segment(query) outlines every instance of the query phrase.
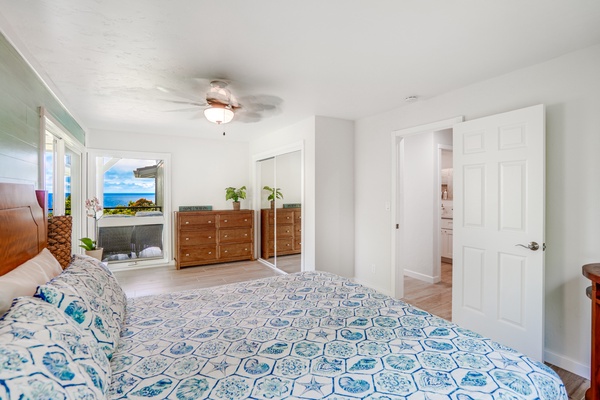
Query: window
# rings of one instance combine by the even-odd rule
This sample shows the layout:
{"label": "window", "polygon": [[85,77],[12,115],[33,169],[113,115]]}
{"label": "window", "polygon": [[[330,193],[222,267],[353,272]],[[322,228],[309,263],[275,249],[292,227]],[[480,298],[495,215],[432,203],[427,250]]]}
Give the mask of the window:
{"label": "window", "polygon": [[77,248],[82,228],[82,189],[83,185],[81,172],[82,166],[81,162],[84,146],[71,136],[65,128],[42,108],[41,115],[41,126],[43,149],[42,176],[42,188],[48,192],[48,215],[72,215],[72,248]]}
{"label": "window", "polygon": [[96,226],[89,227],[97,240],[98,246],[103,248],[103,261],[108,262],[112,267],[122,269],[159,263],[169,262],[170,237],[169,218],[170,206],[166,192],[169,160],[169,155],[159,154],[107,151],[98,151],[94,150],[89,153],[89,173],[88,177],[90,197],[97,196],[103,207],[103,213]]}

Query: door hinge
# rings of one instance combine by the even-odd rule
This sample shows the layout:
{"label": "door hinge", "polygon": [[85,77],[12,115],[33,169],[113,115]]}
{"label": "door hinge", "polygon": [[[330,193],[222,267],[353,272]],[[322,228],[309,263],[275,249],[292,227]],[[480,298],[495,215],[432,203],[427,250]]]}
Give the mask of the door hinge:
{"label": "door hinge", "polygon": [[399,229],[399,224],[396,224],[396,229]]}
{"label": "door hinge", "polygon": [[543,251],[547,250],[546,249],[546,245],[544,242],[542,247]]}

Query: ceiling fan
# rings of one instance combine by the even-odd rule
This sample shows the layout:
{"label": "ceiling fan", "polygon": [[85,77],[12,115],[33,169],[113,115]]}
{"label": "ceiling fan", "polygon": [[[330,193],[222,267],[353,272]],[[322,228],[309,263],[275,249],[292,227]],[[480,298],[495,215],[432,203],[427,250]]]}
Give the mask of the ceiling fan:
{"label": "ceiling fan", "polygon": [[[264,95],[242,97],[239,101],[237,97],[232,94],[229,88],[229,82],[221,79],[211,80],[205,96],[205,101],[187,101],[167,100],[174,103],[194,105],[191,109],[170,110],[173,111],[197,111],[199,106],[204,108],[203,113],[205,118],[209,121],[219,125],[228,123],[234,120],[242,122],[256,122],[265,116],[266,113],[275,113],[282,101],[279,97]],[[161,91],[185,98],[192,99],[193,97],[175,90],[162,87],[156,87]],[[206,79],[195,79],[205,86]]]}

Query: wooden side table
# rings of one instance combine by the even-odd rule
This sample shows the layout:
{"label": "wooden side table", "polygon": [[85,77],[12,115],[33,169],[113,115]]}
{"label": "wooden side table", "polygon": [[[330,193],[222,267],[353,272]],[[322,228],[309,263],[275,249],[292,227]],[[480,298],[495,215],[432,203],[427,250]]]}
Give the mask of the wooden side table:
{"label": "wooden side table", "polygon": [[583,265],[582,270],[583,275],[592,281],[592,286],[587,288],[586,293],[591,299],[592,303],[591,320],[591,345],[590,388],[586,391],[585,400],[596,400],[600,399],[600,263],[589,264]]}

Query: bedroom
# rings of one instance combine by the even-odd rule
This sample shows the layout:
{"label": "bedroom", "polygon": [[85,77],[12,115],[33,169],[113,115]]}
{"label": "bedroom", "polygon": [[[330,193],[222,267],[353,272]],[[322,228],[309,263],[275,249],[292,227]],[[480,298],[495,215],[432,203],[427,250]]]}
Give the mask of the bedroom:
{"label": "bedroom", "polygon": [[[91,129],[87,147],[171,153],[174,166],[172,205],[198,204],[198,198],[218,208],[229,207],[222,198],[223,187],[247,183],[250,179],[248,172],[252,156],[305,139],[306,146],[306,209],[314,209],[312,233],[313,243],[308,242],[306,265],[356,279],[384,293],[390,293],[391,246],[390,217],[383,204],[391,199],[391,180],[390,133],[395,130],[429,123],[461,115],[472,119],[542,103],[547,106],[547,119],[546,262],[545,360],[585,377],[589,376],[590,304],[583,291],[590,282],[581,275],[581,265],[598,260],[599,210],[595,206],[600,190],[596,182],[599,118],[597,113],[599,84],[596,72],[600,67],[597,27],[594,35],[590,34],[575,48],[562,47],[559,40],[549,32],[542,30],[552,44],[547,58],[502,71],[469,84],[460,84],[438,95],[413,104],[402,104],[388,111],[376,112],[352,122],[337,118],[309,117],[250,142],[222,140],[221,131],[211,131],[212,139],[186,137],[179,142],[166,135],[157,135],[148,140],[148,134],[128,132],[128,128]],[[334,190],[323,181],[334,162],[327,157],[330,152],[344,154],[345,176],[352,183],[341,186],[348,193],[338,197],[346,199],[344,214],[353,229],[342,229],[324,219],[341,213],[339,206],[328,202]],[[28,149],[9,152],[2,157],[2,180],[37,182],[37,156]],[[31,130],[37,126],[31,115],[42,102],[57,117],[66,112],[43,95],[27,100],[21,92],[6,95],[3,110],[20,110],[25,103]],[[13,87],[7,80],[22,76],[23,72],[10,70],[4,55],[14,56],[15,52],[2,44],[3,87]],[[219,179],[193,186],[194,175],[180,172],[194,169],[220,172]],[[589,7],[587,17],[597,22],[598,12],[595,2],[580,2],[582,8]],[[330,248],[348,248],[344,243],[354,243],[354,252],[330,252]],[[14,168],[10,161],[25,159],[28,169]],[[36,137],[29,129],[25,141],[34,142]],[[13,26],[5,14],[2,29]],[[226,155],[238,160],[234,165],[224,160]],[[2,136],[9,147],[13,137]],[[19,104],[7,102],[12,98],[19,98]],[[12,42],[20,39],[7,34]]]}

